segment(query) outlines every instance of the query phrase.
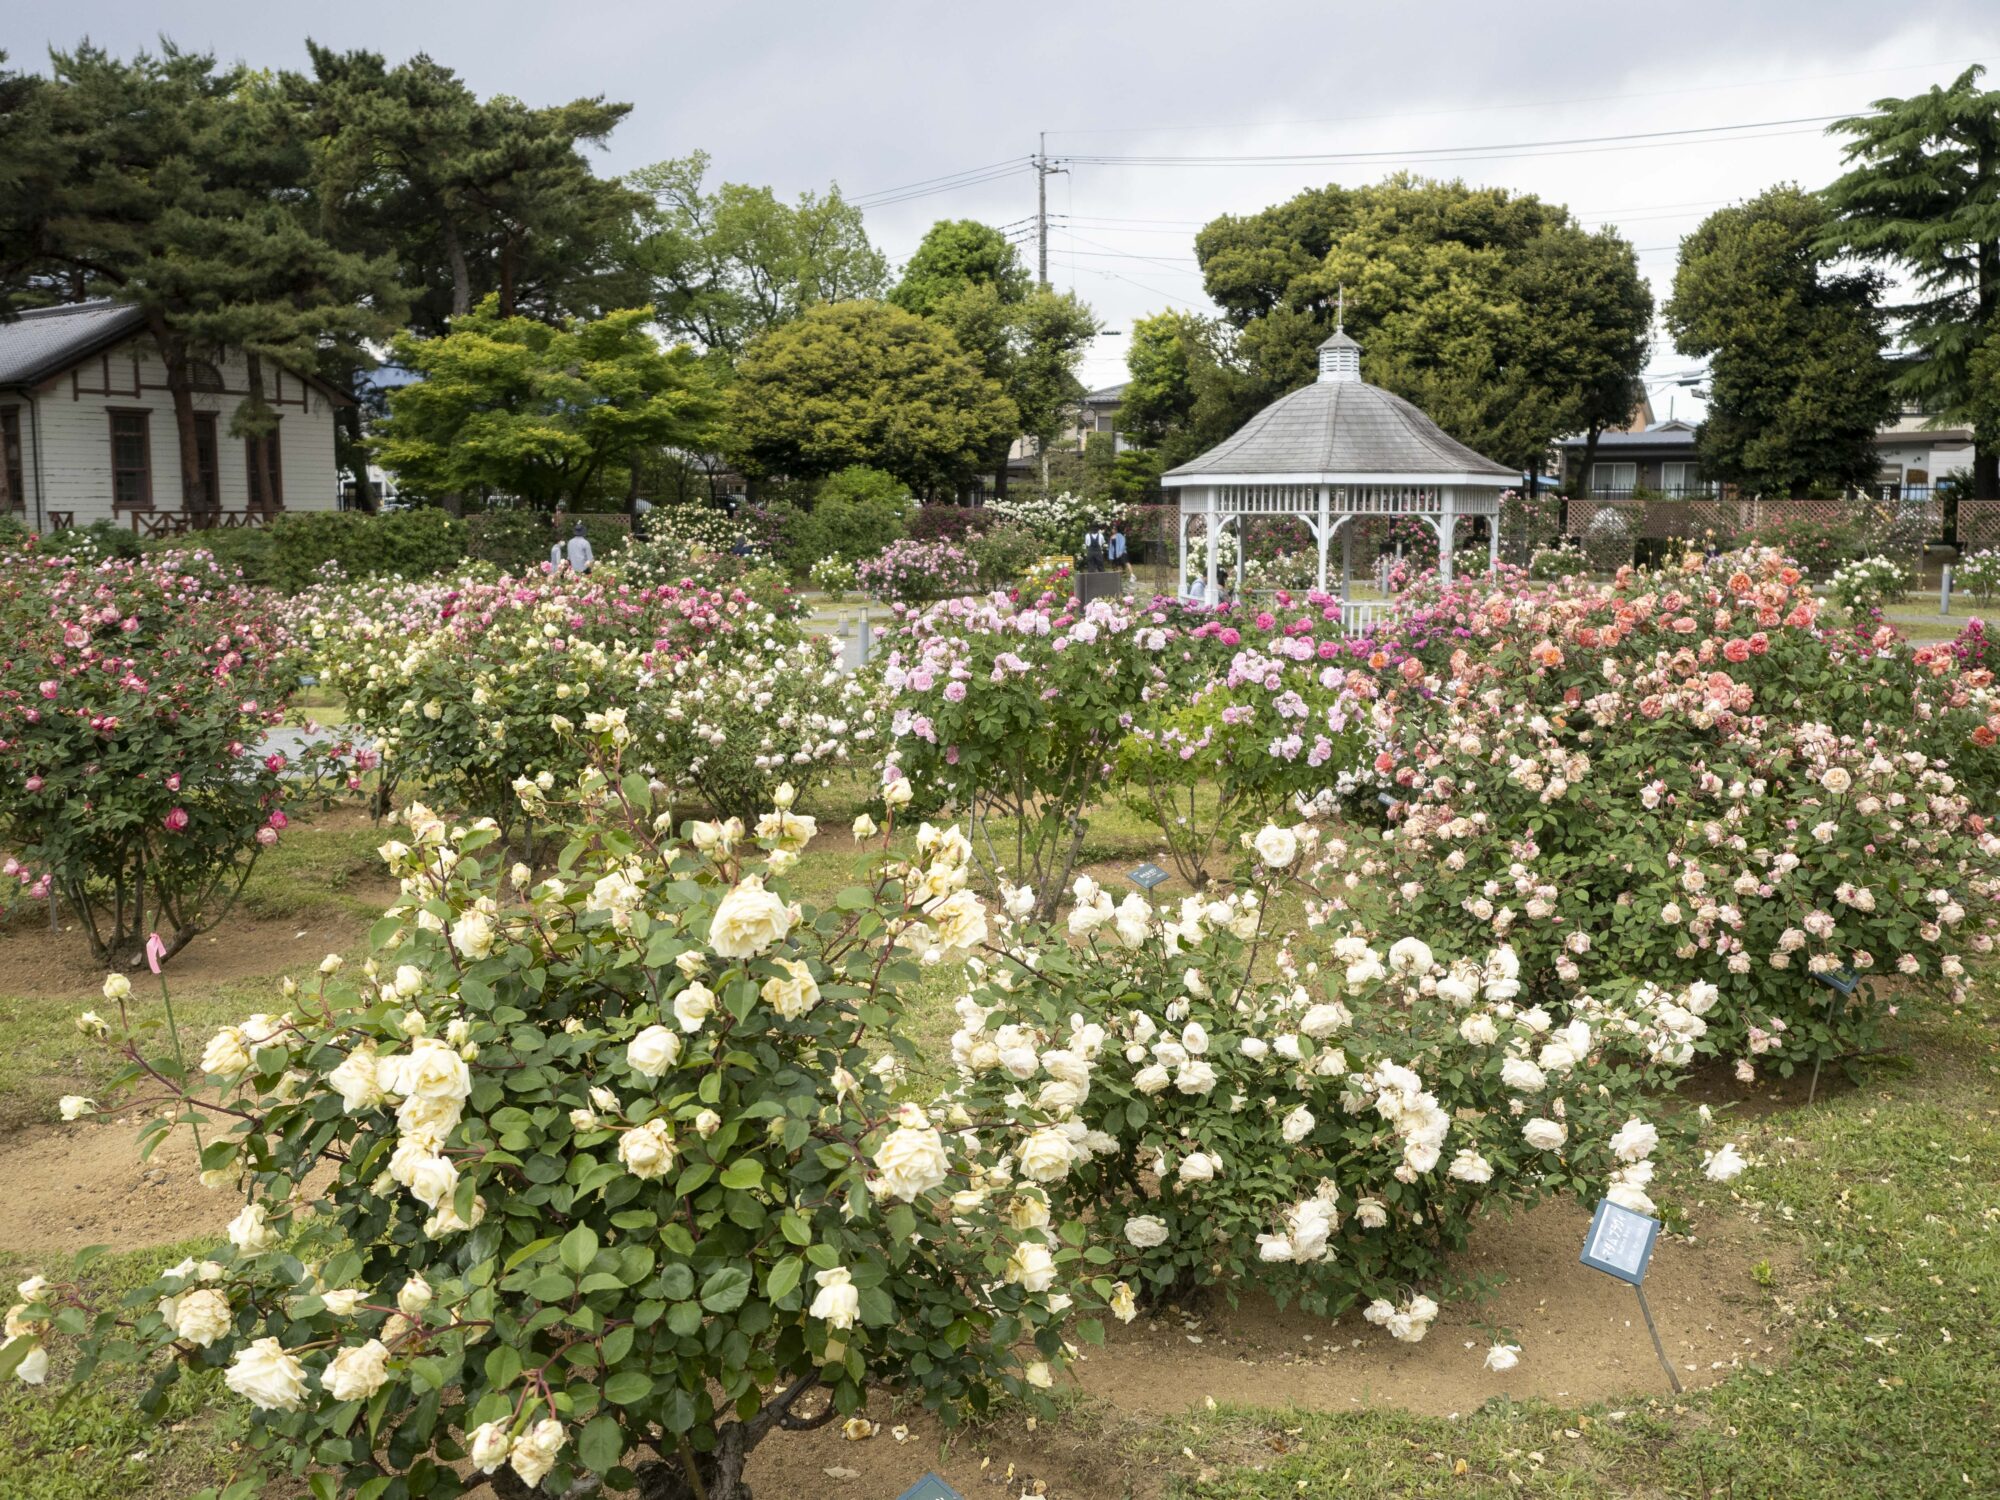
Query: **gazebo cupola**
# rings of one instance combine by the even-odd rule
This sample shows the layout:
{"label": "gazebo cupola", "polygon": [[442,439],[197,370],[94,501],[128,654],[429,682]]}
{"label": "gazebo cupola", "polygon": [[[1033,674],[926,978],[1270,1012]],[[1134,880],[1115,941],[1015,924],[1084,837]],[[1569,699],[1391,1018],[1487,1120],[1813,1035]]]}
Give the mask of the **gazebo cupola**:
{"label": "gazebo cupola", "polygon": [[[1454,440],[1409,401],[1361,380],[1359,344],[1340,327],[1320,346],[1318,379],[1272,403],[1222,443],[1162,476],[1164,487],[1178,495],[1181,592],[1194,593],[1186,562],[1190,518],[1203,517],[1207,535],[1205,599],[1218,599],[1216,536],[1254,517],[1288,515],[1305,519],[1317,544],[1319,588],[1327,590],[1330,545],[1337,534],[1341,541],[1341,597],[1348,613],[1367,613],[1351,602],[1353,522],[1362,517],[1411,516],[1431,528],[1439,540],[1441,574],[1449,581],[1456,529],[1460,517],[1487,517],[1490,560],[1497,563],[1500,495],[1519,483],[1519,474]],[[1236,583],[1240,591],[1244,547],[1238,547]]]}

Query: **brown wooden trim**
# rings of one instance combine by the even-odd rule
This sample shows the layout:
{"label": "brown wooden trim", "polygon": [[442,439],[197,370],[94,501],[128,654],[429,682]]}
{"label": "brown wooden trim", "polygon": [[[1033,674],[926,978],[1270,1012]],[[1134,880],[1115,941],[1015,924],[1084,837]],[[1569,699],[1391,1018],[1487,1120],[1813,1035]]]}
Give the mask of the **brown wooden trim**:
{"label": "brown wooden trim", "polygon": [[[150,424],[151,410],[144,408],[106,407],[112,478],[111,491],[114,511],[154,510],[154,497]],[[140,440],[145,463],[142,471],[143,497],[139,502],[126,501],[119,499],[118,421],[119,417],[138,417],[141,424]]]}

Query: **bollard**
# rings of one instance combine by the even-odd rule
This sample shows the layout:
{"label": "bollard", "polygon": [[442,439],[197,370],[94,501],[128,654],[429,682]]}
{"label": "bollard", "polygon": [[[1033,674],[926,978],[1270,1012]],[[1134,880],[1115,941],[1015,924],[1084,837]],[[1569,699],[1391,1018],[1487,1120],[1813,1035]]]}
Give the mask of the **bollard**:
{"label": "bollard", "polygon": [[1938,615],[1943,616],[1949,615],[1953,578],[1953,566],[1948,563],[1942,565]]}

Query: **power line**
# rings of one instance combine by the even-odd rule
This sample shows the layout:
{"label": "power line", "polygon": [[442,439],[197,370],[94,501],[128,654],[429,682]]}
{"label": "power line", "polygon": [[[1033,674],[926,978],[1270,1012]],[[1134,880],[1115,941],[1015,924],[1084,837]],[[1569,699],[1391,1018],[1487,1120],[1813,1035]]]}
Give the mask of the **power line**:
{"label": "power line", "polygon": [[1907,64],[1841,72],[1704,85],[1691,85],[1679,88],[1552,100],[1544,98],[1443,109],[1289,120],[1189,123],[1144,126],[1088,127],[1048,132],[1060,135],[1140,134],[1216,130],[1257,129],[1453,116],[1479,113],[1664,97],[1747,88],[1773,87],[1793,83],[1822,81],[1942,68],[1961,69],[1984,59]]}
{"label": "power line", "polygon": [[876,199],[854,205],[865,210],[885,207],[999,181],[1025,174],[1033,169],[1026,163],[1019,166],[975,176],[971,176],[936,187],[912,191],[896,196]]}
{"label": "power line", "polygon": [[1024,158],[1011,157],[1000,161],[977,167],[921,179],[894,187],[855,195],[848,200],[852,204],[862,204],[872,199],[888,197],[921,187],[1004,167],[1019,167],[1025,165]]}
{"label": "power line", "polygon": [[1440,158],[1472,159],[1473,153],[1483,156],[1544,151],[1553,148],[1668,141],[1678,144],[1702,144],[1691,138],[1755,139],[1760,137],[1723,134],[1826,124],[1847,116],[1832,114],[1817,116],[1658,131],[1449,147],[1408,148],[1399,150],[1314,153],[1220,155],[1074,154],[1062,159],[1075,163],[1095,165],[1231,165],[1352,164],[1392,161],[1414,161]]}

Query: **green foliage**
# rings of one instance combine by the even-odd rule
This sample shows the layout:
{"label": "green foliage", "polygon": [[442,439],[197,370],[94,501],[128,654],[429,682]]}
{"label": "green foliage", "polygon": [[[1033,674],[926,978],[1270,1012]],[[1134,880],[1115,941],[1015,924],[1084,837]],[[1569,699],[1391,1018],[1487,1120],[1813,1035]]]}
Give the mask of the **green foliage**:
{"label": "green foliage", "polygon": [[880,552],[885,546],[905,535],[909,515],[916,503],[905,484],[888,473],[858,465],[836,471],[816,488],[809,508],[777,507],[779,538],[776,559],[797,574],[807,573],[822,559],[851,563]]}
{"label": "green foliage", "polygon": [[628,181],[650,198],[652,206],[644,212],[636,256],[663,327],[733,361],[756,336],[820,304],[880,296],[887,279],[887,262],[868,240],[861,212],[845,202],[835,186],[825,195],[803,192],[795,205],[784,205],[769,189],[726,183],[713,193],[702,190],[710,158],[698,152],[688,157],[659,163],[632,174]]}
{"label": "green foliage", "polygon": [[1010,587],[1048,551],[1047,546],[1033,530],[1023,525],[1001,522],[967,536],[962,544],[972,557],[981,583],[986,587],[1002,589]]}
{"label": "green foliage", "polygon": [[143,542],[130,527],[118,525],[108,520],[100,520],[80,528],[67,528],[51,533],[41,548],[46,554],[73,556],[79,563],[86,564],[110,558],[136,559],[143,554]]}
{"label": "green foliage", "polygon": [[468,550],[468,525],[436,508],[420,508],[376,514],[361,512],[284,512],[268,527],[267,581],[286,591],[297,591],[319,580],[326,565],[333,563],[344,577],[360,579],[389,573],[412,579],[433,576],[457,566]]}
{"label": "green foliage", "polygon": [[1819,513],[1779,515],[1744,531],[1735,539],[1738,546],[1772,549],[1788,557],[1814,576],[1826,577],[1843,565],[1867,554],[1871,544],[1867,527],[1859,516],[1828,517]]}
{"label": "green foliage", "polygon": [[1892,560],[1877,555],[1859,559],[1847,564],[1834,573],[1825,586],[1826,597],[1847,611],[1851,619],[1860,620],[1877,615],[1886,607],[1902,602],[1908,592],[1909,584],[1904,569]]}
{"label": "green foliage", "polygon": [[571,321],[557,327],[527,317],[505,317],[491,297],[439,338],[397,340],[396,358],[424,378],[393,390],[379,449],[382,462],[421,494],[473,492],[516,496],[532,507],[580,506],[609,466],[649,447],[699,445],[709,437],[713,400],[708,377],[693,354],[682,348],[662,350],[648,331],[650,308],[624,308],[593,322]]}
{"label": "green foliage", "polygon": [[1709,360],[1710,399],[1696,442],[1703,474],[1756,495],[1779,497],[1869,482],[1878,470],[1874,433],[1894,412],[1876,298],[1880,277],[1832,272],[1815,247],[1827,236],[1832,216],[1821,200],[1787,185],[1710,215],[1684,242],[1666,317],[1680,353]]}
{"label": "green foliage", "polygon": [[887,304],[855,301],[816,307],[759,338],[745,353],[729,395],[728,449],[749,472],[819,477],[856,464],[882,469],[917,490],[950,489],[972,474],[1015,429],[1019,413],[998,383],[983,373],[943,326]]}
{"label": "green foliage", "polygon": [[974,220],[940,220],[932,225],[905,266],[900,280],[889,294],[888,301],[918,315],[937,316],[947,301],[971,286],[991,287],[1001,305],[1016,305],[1027,299],[1035,286],[1013,243],[996,229]]}
{"label": "green foliage", "polygon": [[1376,186],[1314,189],[1254,216],[1218,218],[1198,233],[1195,244],[1207,287],[1241,333],[1236,349],[1252,378],[1252,408],[1314,378],[1318,346],[1331,331],[1342,287],[1347,330],[1361,342],[1366,377],[1414,402],[1452,435],[1502,462],[1527,464],[1558,434],[1627,420],[1646,355],[1652,303],[1629,243],[1610,230],[1586,234],[1562,208],[1536,198],[1398,175]]}
{"label": "green foliage", "polygon": [[190,532],[179,536],[142,543],[142,553],[157,556],[207,552],[226,570],[238,572],[247,583],[269,584],[274,582],[275,537],[269,527],[235,527]]}

